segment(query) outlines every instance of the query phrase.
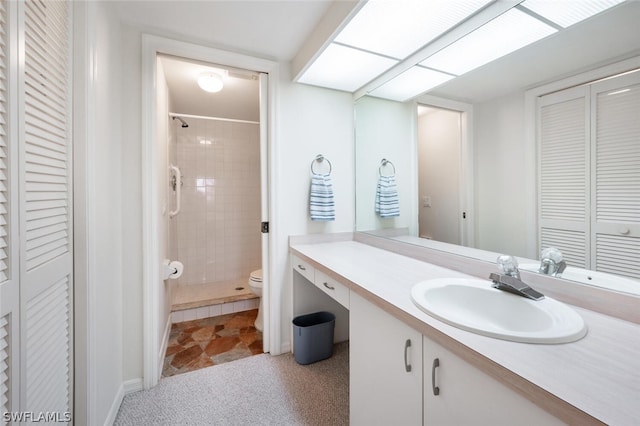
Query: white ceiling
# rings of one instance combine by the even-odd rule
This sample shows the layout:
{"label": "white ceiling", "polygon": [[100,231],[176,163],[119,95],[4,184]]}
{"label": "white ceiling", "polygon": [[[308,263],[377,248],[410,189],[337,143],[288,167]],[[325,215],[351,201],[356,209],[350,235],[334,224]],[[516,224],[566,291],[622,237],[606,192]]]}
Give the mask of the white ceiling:
{"label": "white ceiling", "polygon": [[[257,73],[244,70],[237,70],[212,64],[193,62],[180,58],[161,55],[160,59],[169,90],[171,102],[170,109],[172,113],[224,118],[253,121],[259,121],[259,82]],[[224,87],[220,92],[214,93],[205,92],[197,85],[197,77],[202,73],[208,71],[223,71],[227,71],[228,75],[224,79]]]}
{"label": "white ceiling", "polygon": [[253,54],[260,57],[286,62],[290,61],[313,30],[332,2],[331,0],[283,0],[279,1],[267,0],[159,0],[143,0],[127,1],[111,0],[121,20],[131,25],[169,37],[173,36],[191,41],[200,40],[208,45],[220,48]]}
{"label": "white ceiling", "polygon": [[[288,63],[303,45],[331,4],[331,0],[296,0],[280,1],[262,0],[258,1],[111,1],[123,22],[157,34],[206,44],[225,49],[247,53]],[[630,0],[611,10],[466,74],[433,90],[428,94],[469,102],[482,102],[514,91],[533,87],[557,78],[640,53],[640,0]]]}
{"label": "white ceiling", "polygon": [[640,0],[630,0],[612,9],[560,32],[448,82],[433,90],[428,94],[468,102],[481,102],[519,90],[527,89],[603,65],[633,56],[640,55]]}

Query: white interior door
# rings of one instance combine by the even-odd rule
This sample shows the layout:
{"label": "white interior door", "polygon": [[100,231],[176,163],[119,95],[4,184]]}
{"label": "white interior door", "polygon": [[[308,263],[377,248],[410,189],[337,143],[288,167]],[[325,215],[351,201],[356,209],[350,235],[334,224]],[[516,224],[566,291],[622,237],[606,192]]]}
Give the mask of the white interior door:
{"label": "white interior door", "polygon": [[72,412],[72,280],[72,211],[70,114],[71,98],[70,52],[71,2],[19,2],[18,16],[20,32],[18,53],[20,68],[24,70],[19,76],[19,107],[18,111],[19,135],[19,188],[21,197],[19,206],[20,234],[20,260],[21,410],[37,413],[54,412],[62,414]]}

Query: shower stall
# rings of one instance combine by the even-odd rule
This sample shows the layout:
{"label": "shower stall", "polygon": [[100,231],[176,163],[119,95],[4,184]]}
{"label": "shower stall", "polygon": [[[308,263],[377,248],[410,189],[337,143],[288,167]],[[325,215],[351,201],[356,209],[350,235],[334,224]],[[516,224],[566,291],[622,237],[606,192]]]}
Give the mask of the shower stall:
{"label": "shower stall", "polygon": [[[171,259],[180,259],[184,266],[184,271],[174,284],[172,300],[173,322],[177,322],[238,311],[258,308],[258,301],[248,285],[249,273],[262,267],[260,222],[261,218],[261,170],[260,127],[258,122],[171,113],[168,149],[169,162],[181,171],[180,213],[171,218],[169,226],[169,247]],[[177,188],[170,188],[169,211],[176,208]]]}

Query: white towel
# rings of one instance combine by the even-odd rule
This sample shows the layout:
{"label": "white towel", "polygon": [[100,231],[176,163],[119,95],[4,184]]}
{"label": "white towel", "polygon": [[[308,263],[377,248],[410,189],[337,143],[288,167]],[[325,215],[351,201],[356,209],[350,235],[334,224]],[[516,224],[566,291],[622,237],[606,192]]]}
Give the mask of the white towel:
{"label": "white towel", "polygon": [[383,176],[382,174],[379,178],[376,192],[375,205],[375,212],[382,218],[398,217],[400,215],[399,206],[399,200],[397,186],[395,180],[395,175]]}
{"label": "white towel", "polygon": [[313,173],[311,177],[310,195],[309,202],[309,209],[311,220],[318,221],[331,221],[335,220],[335,208],[332,181],[330,174],[319,174]]}

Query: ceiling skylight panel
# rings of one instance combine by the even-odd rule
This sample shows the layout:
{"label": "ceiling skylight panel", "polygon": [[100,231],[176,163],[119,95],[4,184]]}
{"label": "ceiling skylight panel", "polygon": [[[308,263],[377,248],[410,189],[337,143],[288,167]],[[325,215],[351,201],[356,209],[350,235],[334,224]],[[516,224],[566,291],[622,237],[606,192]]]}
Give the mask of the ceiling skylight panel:
{"label": "ceiling skylight panel", "polygon": [[597,14],[618,4],[626,0],[583,0],[579,1],[539,0],[525,0],[521,5],[539,15],[565,28]]}
{"label": "ceiling skylight panel", "polygon": [[414,66],[401,74],[395,77],[369,93],[370,95],[374,96],[403,102],[407,100],[423,93],[455,77],[454,76],[418,66]]}
{"label": "ceiling skylight panel", "polygon": [[403,59],[430,42],[486,5],[492,0],[369,0],[356,15],[339,34],[334,41],[395,58]]}
{"label": "ceiling skylight panel", "polygon": [[511,9],[478,29],[468,34],[420,63],[425,66],[453,74],[460,75],[494,60],[556,32],[554,28],[516,9]]}
{"label": "ceiling skylight panel", "polygon": [[302,83],[320,86],[344,91],[353,92],[396,64],[399,61],[332,43],[325,50],[305,72],[298,81]]}

